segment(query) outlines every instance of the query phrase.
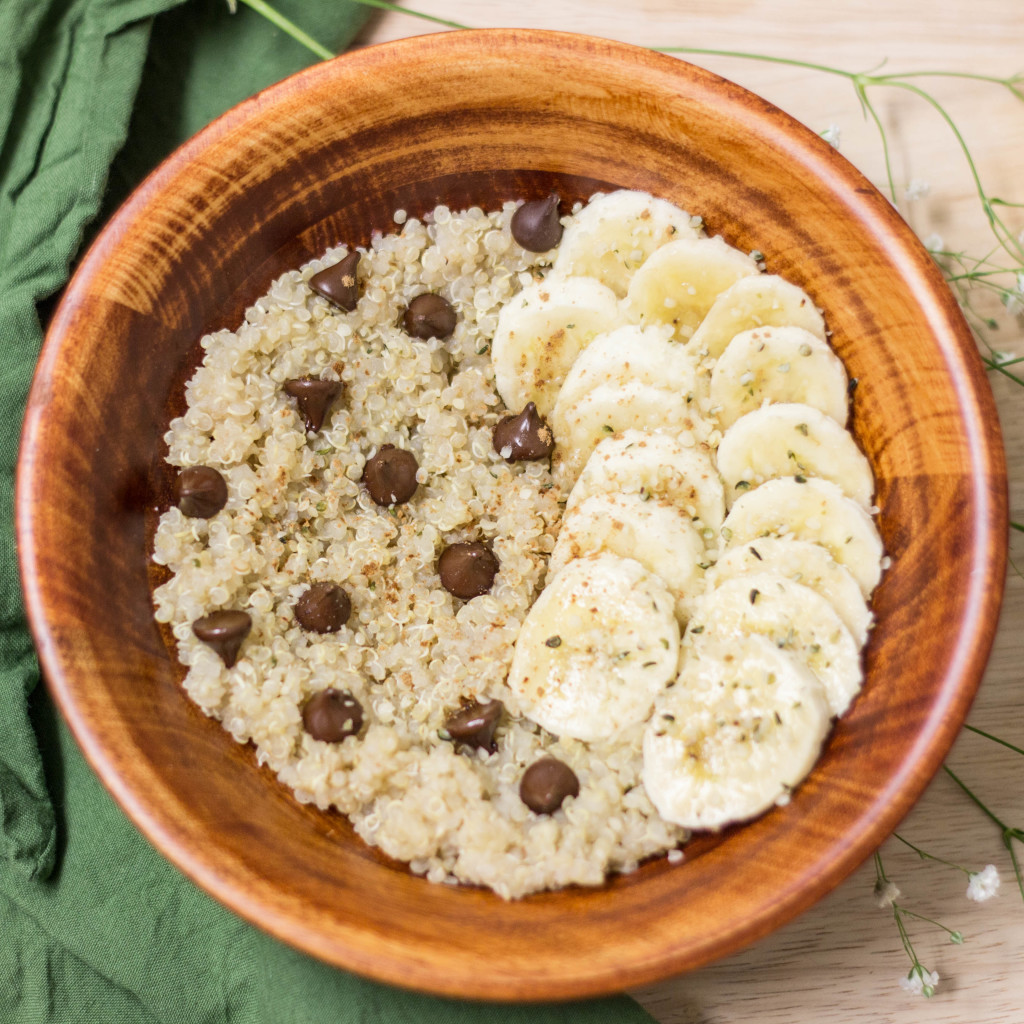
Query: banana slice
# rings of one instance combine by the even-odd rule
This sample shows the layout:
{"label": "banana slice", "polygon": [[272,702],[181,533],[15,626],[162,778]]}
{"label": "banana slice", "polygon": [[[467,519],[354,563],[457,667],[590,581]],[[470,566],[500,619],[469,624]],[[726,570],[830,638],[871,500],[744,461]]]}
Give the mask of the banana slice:
{"label": "banana slice", "polygon": [[702,646],[698,656],[688,658],[674,686],[660,697],[644,735],[642,781],[648,795],[663,819],[693,829],[714,829],[754,817],[786,797],[811,771],[830,726],[829,708],[819,681],[804,665],[760,636],[751,636],[725,647]]}
{"label": "banana slice", "polygon": [[842,715],[863,684],[858,646],[831,604],[817,592],[776,573],[765,572],[725,580],[707,594],[690,620],[684,640],[685,649],[697,648],[708,639],[729,643],[740,643],[745,635],[756,633],[767,637],[779,648],[795,656],[815,673],[822,683],[832,715]]}
{"label": "banana slice", "polygon": [[691,225],[692,216],[670,203],[638,191],[621,190],[595,198],[575,216],[564,232],[554,264],[554,272],[565,276],[582,275],[595,278],[612,289],[620,297],[625,296],[633,273],[657,248],[674,239],[699,237],[700,231]]}
{"label": "banana slice", "polygon": [[764,537],[727,551],[720,557],[708,574],[708,583],[714,587],[729,579],[754,573],[773,572],[809,587],[827,599],[849,630],[859,648],[866,644],[873,617],[857,582],[849,570],[838,563],[823,546],[791,537],[783,538]]}
{"label": "banana slice", "polygon": [[745,415],[731,426],[722,438],[717,451],[718,469],[726,485],[726,502],[730,506],[739,494],[752,490],[767,480],[781,477],[818,478],[829,480],[864,508],[870,508],[874,487],[873,473],[867,460],[848,431],[817,409],[806,405],[785,403],[768,405]]}
{"label": "banana slice", "polygon": [[696,395],[697,364],[693,355],[683,346],[671,340],[672,329],[665,325],[648,326],[627,325],[605,334],[599,335],[579,354],[565,378],[557,402],[573,405],[589,390],[603,384],[617,386],[634,380],[689,396]]}
{"label": "banana slice", "polygon": [[751,542],[765,536],[790,536],[820,544],[830,551],[835,560],[848,569],[857,581],[863,595],[868,598],[881,578],[882,541],[872,520],[863,508],[845,496],[837,486],[827,481],[810,478],[803,484],[795,478],[785,478],[766,482],[756,489],[738,498],[724,522],[721,532],[728,548]]}
{"label": "banana slice", "polygon": [[743,278],[720,294],[693,335],[692,343],[698,351],[706,350],[713,357],[718,357],[736,335],[747,330],[764,326],[780,326],[789,325],[804,329],[824,342],[826,337],[823,317],[807,294],[800,288],[775,275],[762,275],[755,278]]}
{"label": "banana slice", "polygon": [[678,508],[650,498],[646,500],[637,494],[605,494],[589,497],[564,516],[558,537],[548,563],[548,580],[552,579],[572,560],[589,555],[606,552],[635,560],[660,578],[674,598],[676,615],[685,624],[695,603],[704,592],[704,542],[688,516]]}
{"label": "banana slice", "polygon": [[742,277],[758,275],[757,265],[751,257],[730,246],[720,237],[687,239],[670,242],[655,251],[634,275],[627,294],[627,305],[633,317],[643,323],[668,323],[673,325],[676,336],[682,339],[689,338],[710,309],[718,295]]}
{"label": "banana slice", "polygon": [[659,579],[635,561],[607,553],[571,561],[543,590],[523,622],[514,652],[507,683],[527,716],[549,732],[586,741],[606,738],[647,719],[656,696],[676,673],[680,632],[673,613],[673,599]]}
{"label": "banana slice", "polygon": [[568,497],[565,512],[566,517],[590,495],[606,493],[635,494],[646,500],[650,498],[675,505],[689,516],[698,528],[710,528],[716,535],[724,519],[724,493],[720,478],[704,445],[688,446],[674,435],[626,429],[621,435],[603,440],[592,453]]}
{"label": "banana slice", "polygon": [[562,280],[546,280],[526,287],[502,308],[492,343],[492,356],[496,388],[509,409],[520,411],[530,401],[535,402],[541,416],[545,417],[551,412],[563,380],[576,357],[597,334],[609,331],[625,322],[615,294],[599,282],[590,278],[579,277]]}
{"label": "banana slice", "polygon": [[723,429],[766,402],[795,402],[813,406],[844,427],[848,414],[848,378],[842,362],[826,342],[800,327],[783,326],[755,328],[735,335],[720,356],[711,373],[709,401]]}
{"label": "banana slice", "polygon": [[619,385],[598,385],[585,393],[577,402],[558,401],[549,419],[556,443],[553,461],[553,469],[557,482],[566,489],[575,481],[590,455],[602,440],[627,430],[644,429],[674,434],[695,442],[706,440],[711,431],[710,425],[687,400],[686,395],[660,388],[635,380],[628,380]]}

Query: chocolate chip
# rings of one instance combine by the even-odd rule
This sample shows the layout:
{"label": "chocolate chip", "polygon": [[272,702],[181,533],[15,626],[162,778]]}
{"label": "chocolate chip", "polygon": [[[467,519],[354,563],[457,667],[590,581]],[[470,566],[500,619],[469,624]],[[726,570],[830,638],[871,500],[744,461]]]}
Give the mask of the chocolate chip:
{"label": "chocolate chip", "polygon": [[559,197],[555,192],[543,199],[525,203],[516,210],[512,217],[510,226],[513,239],[524,249],[535,253],[547,252],[559,243],[563,230],[558,213]]}
{"label": "chocolate chip", "polygon": [[284,386],[285,393],[296,398],[299,411],[304,416],[305,430],[315,432],[320,430],[327,413],[342,391],[342,386],[340,382],[315,378],[301,378],[285,381]]}
{"label": "chocolate chip", "polygon": [[227,500],[227,486],[223,477],[215,468],[204,466],[193,466],[181,470],[175,482],[175,495],[176,503],[184,515],[197,518],[210,518],[223,508]]}
{"label": "chocolate chip", "polygon": [[195,635],[214,650],[221,658],[228,669],[235,664],[242,642],[251,630],[251,618],[247,613],[237,610],[219,610],[195,621],[192,628]]}
{"label": "chocolate chip", "polygon": [[449,717],[444,726],[451,738],[465,745],[486,749],[493,753],[498,748],[493,738],[504,709],[503,703],[499,700],[492,700],[485,703],[474,702]]}
{"label": "chocolate chip", "polygon": [[493,432],[493,448],[508,462],[542,459],[550,455],[554,447],[554,439],[551,429],[538,413],[535,403],[530,402],[520,414],[506,417],[497,424]]}
{"label": "chocolate chip", "polygon": [[452,334],[456,325],[456,314],[454,308],[442,296],[432,293],[424,293],[413,298],[404,314],[403,320],[405,329],[411,336],[424,340],[434,337],[443,340]]}
{"label": "chocolate chip", "polygon": [[554,757],[545,757],[533,763],[523,774],[520,785],[520,798],[530,809],[539,814],[550,814],[559,809],[567,796],[578,796],[580,788],[578,778],[568,765]]}
{"label": "chocolate chip", "polygon": [[351,603],[349,597],[341,587],[332,582],[321,582],[312,585],[300,596],[295,606],[295,616],[300,625],[308,631],[319,633],[332,633],[340,629],[349,619],[351,612]]}
{"label": "chocolate chip", "polygon": [[359,701],[346,691],[338,690],[332,687],[319,692],[310,699],[303,708],[302,716],[304,729],[313,739],[332,743],[339,742],[350,736],[358,734],[363,724],[363,709]]}
{"label": "chocolate chip", "polygon": [[412,498],[417,488],[416,474],[419,466],[413,453],[386,443],[367,462],[364,469],[363,480],[371,497],[378,505],[383,506],[406,502]]}
{"label": "chocolate chip", "polygon": [[361,255],[353,250],[335,264],[320,271],[311,277],[308,282],[311,289],[341,309],[348,312],[353,311],[356,307],[358,299],[357,267]]}
{"label": "chocolate chip", "polygon": [[438,561],[438,571],[443,587],[456,597],[467,600],[487,593],[491,588],[499,568],[499,562],[491,549],[481,542],[451,544],[442,553]]}

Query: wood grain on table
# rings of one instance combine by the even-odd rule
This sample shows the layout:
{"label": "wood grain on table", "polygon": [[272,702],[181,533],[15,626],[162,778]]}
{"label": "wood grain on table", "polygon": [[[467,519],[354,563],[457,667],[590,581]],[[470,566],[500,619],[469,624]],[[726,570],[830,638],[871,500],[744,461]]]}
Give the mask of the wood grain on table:
{"label": "wood grain on table", "polygon": [[[941,864],[924,862],[893,838],[881,848],[886,870],[899,886],[905,907],[962,931],[966,943],[954,946],[937,927],[910,921],[910,935],[922,961],[941,976],[936,995],[929,1003],[897,987],[910,966],[889,911],[878,909],[872,895],[875,873],[870,861],[814,908],[767,939],[723,962],[633,993],[662,1024],[731,1024],[735,1022],[844,1022],[1009,1024],[1024,1020],[1024,909],[998,829],[941,773],[900,828],[900,835],[933,853],[975,869],[994,862],[1004,878],[999,897],[980,905],[965,899],[966,877]],[[644,0],[631,4],[609,0],[517,0],[410,0],[408,7],[475,27],[526,27],[573,30],[640,44],[757,52],[860,71],[871,70],[887,57],[886,72],[948,70],[1005,77],[1024,70],[1024,5],[1018,0],[865,0],[814,4],[801,0]],[[896,88],[877,88],[870,92],[890,138],[897,183],[929,182],[929,195],[906,204],[903,212],[920,235],[939,234],[948,248],[983,255],[993,244],[965,162],[943,120],[919,98]],[[692,57],[700,64],[766,97],[817,131],[839,126],[842,152],[880,185],[885,167],[873,127],[862,118],[850,81],[819,72],[734,58]],[[938,78],[918,81],[939,97],[961,128],[990,194],[1024,203],[1024,104],[995,84]],[[1010,568],[998,638],[970,722],[1024,748],[1024,581]],[[965,732],[947,762],[1007,824],[1024,828],[1024,758]],[[997,374],[991,374],[1007,448],[1012,517],[1024,520],[1024,389]],[[358,41],[366,45],[439,28],[405,14],[376,15]],[[1001,350],[1024,356],[1024,320],[1003,318],[992,342]],[[1014,556],[1024,560],[1024,536],[1010,545]],[[1024,230],[1024,215],[1010,222]]]}

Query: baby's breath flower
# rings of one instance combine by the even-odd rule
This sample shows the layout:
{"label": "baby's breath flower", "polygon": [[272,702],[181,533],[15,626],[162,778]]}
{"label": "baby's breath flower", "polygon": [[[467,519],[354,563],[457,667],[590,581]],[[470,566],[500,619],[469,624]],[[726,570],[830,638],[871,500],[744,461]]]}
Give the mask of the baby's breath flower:
{"label": "baby's breath flower", "polygon": [[930,192],[930,184],[927,180],[919,179],[912,179],[905,189],[905,198],[909,201],[913,201],[925,198]]}
{"label": "baby's breath flower", "polygon": [[885,909],[891,906],[900,897],[901,893],[898,887],[892,882],[888,880],[877,879],[874,889],[874,894],[877,904],[880,909]]}
{"label": "baby's breath flower", "polygon": [[969,874],[969,884],[966,891],[967,898],[977,902],[984,902],[996,895],[1000,886],[1000,877],[995,865],[989,864],[982,871]]}
{"label": "baby's breath flower", "polygon": [[1015,286],[1013,291],[1008,291],[1003,294],[1002,300],[1007,311],[1010,316],[1017,316],[1024,312],[1024,272],[1017,272],[1016,277]]}
{"label": "baby's breath flower", "polygon": [[932,253],[944,251],[944,241],[942,237],[936,233],[930,233],[923,241],[925,248]]}
{"label": "baby's breath flower", "polygon": [[920,964],[914,964],[906,978],[899,978],[899,985],[904,991],[916,995],[922,995],[927,998],[933,996],[940,977],[936,971],[930,972]]}
{"label": "baby's breath flower", "polygon": [[1024,312],[1024,300],[1017,294],[1006,292],[1002,297],[1005,308],[1010,316],[1016,316]]}
{"label": "baby's breath flower", "polygon": [[839,151],[841,135],[840,129],[836,124],[831,124],[828,128],[820,132],[820,136],[834,148]]}

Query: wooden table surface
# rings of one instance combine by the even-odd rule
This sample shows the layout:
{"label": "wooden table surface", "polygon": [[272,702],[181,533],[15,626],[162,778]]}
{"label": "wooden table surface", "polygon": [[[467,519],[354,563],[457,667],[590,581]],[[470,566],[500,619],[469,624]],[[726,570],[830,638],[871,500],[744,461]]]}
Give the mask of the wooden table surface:
{"label": "wooden table surface", "polygon": [[[941,773],[900,828],[901,836],[939,856],[975,869],[994,862],[1004,878],[999,897],[979,905],[965,899],[966,877],[942,864],[924,862],[893,838],[882,847],[885,868],[901,889],[903,906],[961,931],[966,943],[954,946],[939,929],[918,920],[908,924],[920,960],[941,975],[936,996],[927,1003],[897,986],[910,967],[890,911],[879,910],[873,897],[875,867],[869,861],[824,901],[766,940],[720,963],[633,993],[662,1024],[712,1024],[792,1022],[1014,1024],[1024,1019],[1024,900],[1014,886],[1011,865],[997,828]],[[802,0],[448,0],[407,0],[408,7],[475,27],[527,27],[573,30],[639,44],[751,51],[866,72],[888,58],[887,72],[947,70],[1007,77],[1024,70],[1024,4],[1019,0],[860,0],[816,4]],[[900,205],[922,238],[936,232],[949,248],[983,256],[993,245],[965,163],[941,118],[918,98],[893,88],[877,88],[871,94],[889,134],[898,183],[929,182],[929,195]],[[839,126],[842,152],[878,184],[885,179],[878,135],[862,117],[850,81],[814,71],[732,58],[691,57],[693,61],[760,93],[817,131]],[[931,79],[917,82],[933,91],[960,125],[989,194],[1024,203],[1024,104],[999,86],[977,81]],[[1011,567],[996,646],[969,722],[1024,748],[1024,581]],[[1007,824],[1024,828],[1024,757],[965,732],[947,762]],[[1006,441],[1013,517],[1024,522],[1024,390],[995,372],[991,376]],[[440,29],[406,14],[376,15],[358,42],[366,44]],[[1004,316],[990,340],[999,350],[1024,355],[1024,319]],[[1024,536],[1016,534],[1010,549],[1024,572]],[[1013,223],[1024,230],[1023,209]]]}

